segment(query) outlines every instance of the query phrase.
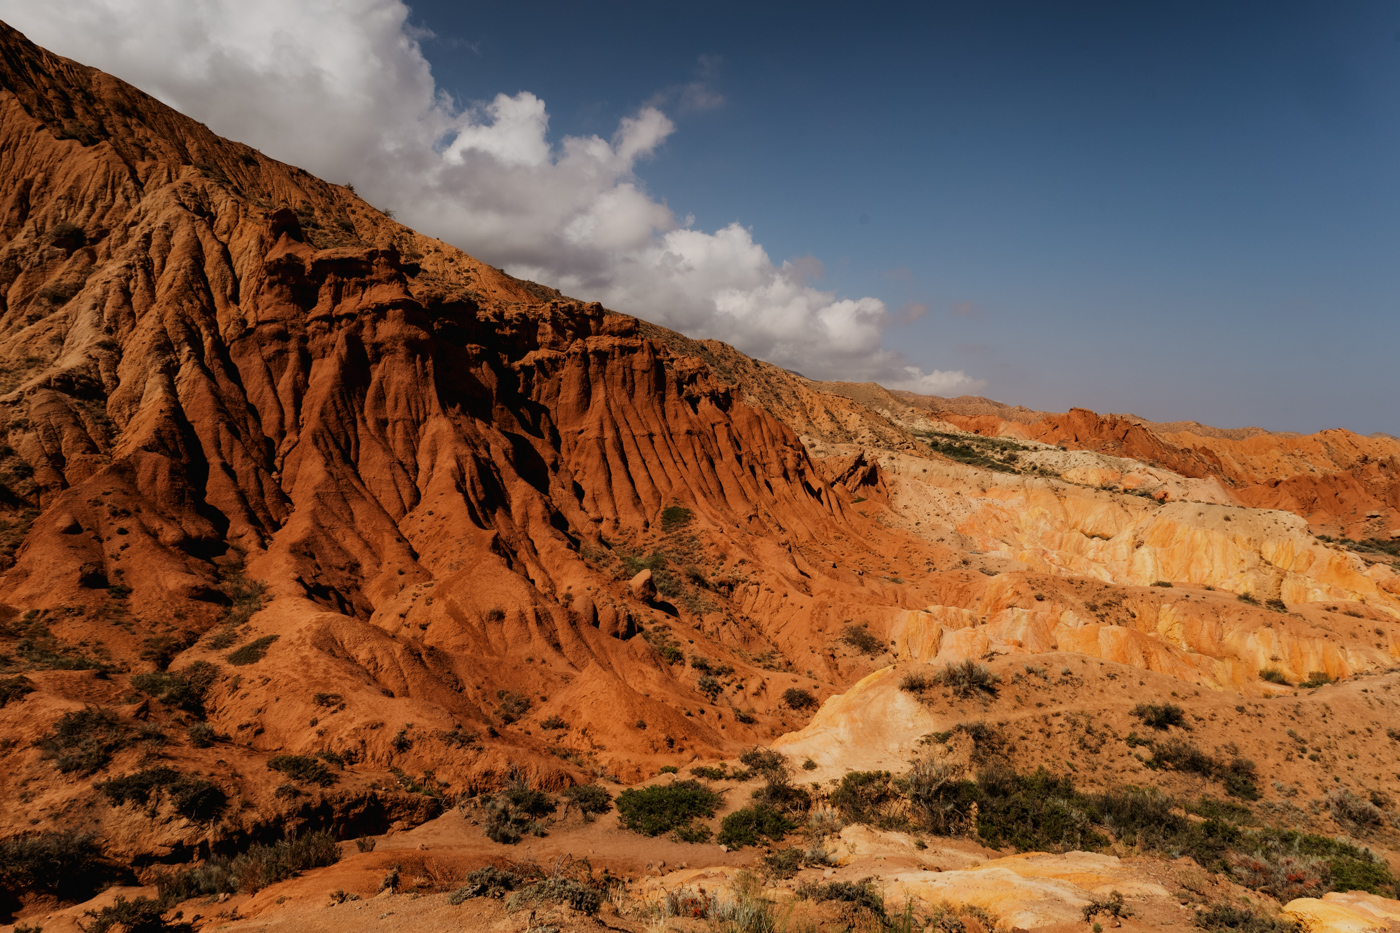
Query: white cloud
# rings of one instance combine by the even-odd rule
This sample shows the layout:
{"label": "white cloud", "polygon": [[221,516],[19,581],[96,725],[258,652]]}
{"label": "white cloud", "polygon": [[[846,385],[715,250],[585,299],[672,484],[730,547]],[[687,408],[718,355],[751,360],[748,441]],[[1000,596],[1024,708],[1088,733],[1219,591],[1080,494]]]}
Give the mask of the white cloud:
{"label": "white cloud", "polygon": [[676,127],[658,105],[670,100],[681,110],[721,107],[724,99],[710,87],[718,63],[702,60],[695,82],[671,90],[620,123],[612,138],[570,136],[551,141],[546,102],[525,91],[463,106],[438,89],[403,0],[0,0],[0,16],[44,47],[117,75],[226,135],[336,182],[352,182],[370,203],[394,209],[400,220],[517,274],[700,337],[722,339],[753,355],[818,378],[877,380],[918,391],[968,391],[982,385],[961,372],[923,372],[883,344],[885,329],[896,321],[878,298],[844,299],[808,284],[821,276],[820,264],[809,257],[777,265],[737,222],[712,232],[693,229],[642,188],[634,173],[638,162],[654,156]]}

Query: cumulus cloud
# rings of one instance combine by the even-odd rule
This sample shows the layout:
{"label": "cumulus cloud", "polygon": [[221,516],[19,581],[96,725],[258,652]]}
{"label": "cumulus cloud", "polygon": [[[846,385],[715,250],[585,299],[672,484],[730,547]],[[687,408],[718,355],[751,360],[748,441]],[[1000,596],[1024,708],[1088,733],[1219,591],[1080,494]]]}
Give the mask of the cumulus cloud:
{"label": "cumulus cloud", "polygon": [[550,136],[547,104],[528,90],[476,102],[458,102],[438,88],[403,0],[207,0],[0,0],[0,16],[44,47],[118,75],[214,129],[333,181],[352,182],[369,202],[394,210],[401,220],[509,271],[700,337],[721,339],[759,357],[818,378],[879,381],[902,388],[939,394],[981,387],[962,372],[925,372],[884,345],[885,330],[898,321],[876,297],[844,298],[810,284],[821,279],[821,264],[810,257],[777,264],[738,222],[714,231],[695,230],[644,189],[635,172],[640,162],[654,157],[677,127],[665,112],[717,108],[724,100],[713,88],[718,61],[702,59],[692,81],[662,93],[619,124],[612,136]]}

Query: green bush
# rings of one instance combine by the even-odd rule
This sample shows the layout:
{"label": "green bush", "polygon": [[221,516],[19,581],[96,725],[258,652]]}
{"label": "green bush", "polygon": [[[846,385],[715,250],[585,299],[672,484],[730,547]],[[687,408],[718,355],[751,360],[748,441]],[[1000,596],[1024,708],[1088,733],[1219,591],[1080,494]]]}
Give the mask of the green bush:
{"label": "green bush", "polygon": [[1275,668],[1264,668],[1259,671],[1260,678],[1265,681],[1285,686],[1291,686],[1284,674],[1279,670]]}
{"label": "green bush", "polygon": [[763,840],[778,841],[797,826],[782,811],[768,804],[759,803],[736,811],[723,818],[718,838],[718,843],[734,848],[757,845]]}
{"label": "green bush", "polygon": [[50,732],[36,741],[35,746],[41,749],[45,758],[52,759],[60,772],[88,776],[104,768],[116,752],[137,742],[134,730],[109,710],[97,707],[87,707],[83,710],[66,712],[57,722]]}
{"label": "green bush", "polygon": [[1335,682],[1335,678],[1323,671],[1314,671],[1309,673],[1304,681],[1299,684],[1299,687],[1310,689],[1333,683]]}
{"label": "green bush", "polygon": [[1148,727],[1159,730],[1165,730],[1172,727],[1182,727],[1185,722],[1185,714],[1181,707],[1172,703],[1159,704],[1151,703],[1139,703],[1131,710],[1132,714]]}
{"label": "green bush", "polygon": [[655,836],[675,830],[697,819],[711,817],[722,801],[722,795],[691,779],[664,785],[654,785],[643,788],[628,788],[618,795],[615,802],[623,828],[649,836]]}
{"label": "green bush", "polygon": [[328,787],[338,783],[338,776],[329,770],[324,763],[313,756],[285,754],[272,757],[267,763],[268,769],[285,774],[296,781],[313,784],[323,787]]}
{"label": "green bush", "polygon": [[1078,802],[1079,796],[1070,778],[1054,775],[1042,769],[1030,774],[1019,774],[1009,768],[987,768],[977,777],[978,833],[986,843],[995,848],[1010,844],[1018,850],[1062,851],[1066,849],[1099,849],[1109,841],[1095,830],[1092,818]]}
{"label": "green bush", "polygon": [[236,666],[246,666],[262,660],[268,649],[280,636],[273,634],[261,637],[231,652],[226,658],[229,663]]}

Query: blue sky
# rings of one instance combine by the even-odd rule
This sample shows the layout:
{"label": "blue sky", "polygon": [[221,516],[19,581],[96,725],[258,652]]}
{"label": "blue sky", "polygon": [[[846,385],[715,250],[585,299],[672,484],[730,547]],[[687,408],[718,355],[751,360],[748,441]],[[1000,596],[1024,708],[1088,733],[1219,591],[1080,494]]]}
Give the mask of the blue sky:
{"label": "blue sky", "polygon": [[1153,417],[1309,431],[1329,426],[1400,432],[1400,7],[1393,3],[890,3],[862,11],[848,4],[508,4],[489,10],[463,4],[419,2],[412,19],[438,35],[423,44],[441,86],[462,97],[527,88],[549,101],[552,131],[599,133],[661,92],[702,78],[725,102],[714,109],[675,113],[678,130],[638,172],[652,193],[708,229],[738,219],[776,258],[815,255],[838,293],[881,296],[891,308],[920,301],[931,313],[898,331],[897,342],[913,359],[985,378],[988,395],[1051,410],[1080,405]]}
{"label": "blue sky", "polygon": [[1050,411],[1075,405],[1148,417],[1307,432],[1329,427],[1400,434],[1400,261],[1400,4],[1375,2],[818,4],[464,3],[391,0],[70,0],[0,0],[0,16],[53,50],[111,71],[230,135],[333,180],[353,181],[371,201],[497,265],[699,336],[714,336],[811,376],[869,379],[951,395],[966,391]]}

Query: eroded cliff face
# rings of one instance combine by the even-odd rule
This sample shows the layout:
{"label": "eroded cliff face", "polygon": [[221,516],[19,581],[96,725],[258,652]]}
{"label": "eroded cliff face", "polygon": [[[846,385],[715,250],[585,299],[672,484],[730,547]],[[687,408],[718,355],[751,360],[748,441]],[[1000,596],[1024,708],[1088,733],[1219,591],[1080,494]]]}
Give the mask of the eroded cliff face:
{"label": "eroded cliff face", "polygon": [[[397,224],[355,196],[213,133],[112,78],[49,54],[3,31],[0,359],[5,361],[3,477],[6,549],[0,587],[12,670],[35,690],[2,714],[9,729],[28,716],[37,728],[88,702],[117,705],[122,692],[60,667],[128,673],[207,661],[219,667],[207,702],[209,723],[251,755],[332,750],[373,769],[431,770],[454,787],[487,786],[513,766],[559,785],[601,768],[634,777],[670,760],[719,754],[775,734],[792,721],[781,691],[797,684],[821,694],[864,672],[867,661],[826,651],[830,638],[865,609],[888,613],[892,595],[836,565],[835,549],[897,550],[897,535],[853,511],[785,425],[717,383],[704,363],[643,335],[637,321],[515,279]],[[91,788],[63,783],[48,789],[41,810],[72,813]],[[273,809],[272,779],[253,770],[232,780]],[[26,746],[11,764],[41,776],[53,767]],[[241,668],[225,655],[252,642],[264,656]],[[640,568],[655,573],[662,592],[628,585]],[[791,672],[797,654],[812,655],[809,675]],[[709,669],[722,678],[701,692],[697,679]]]}

